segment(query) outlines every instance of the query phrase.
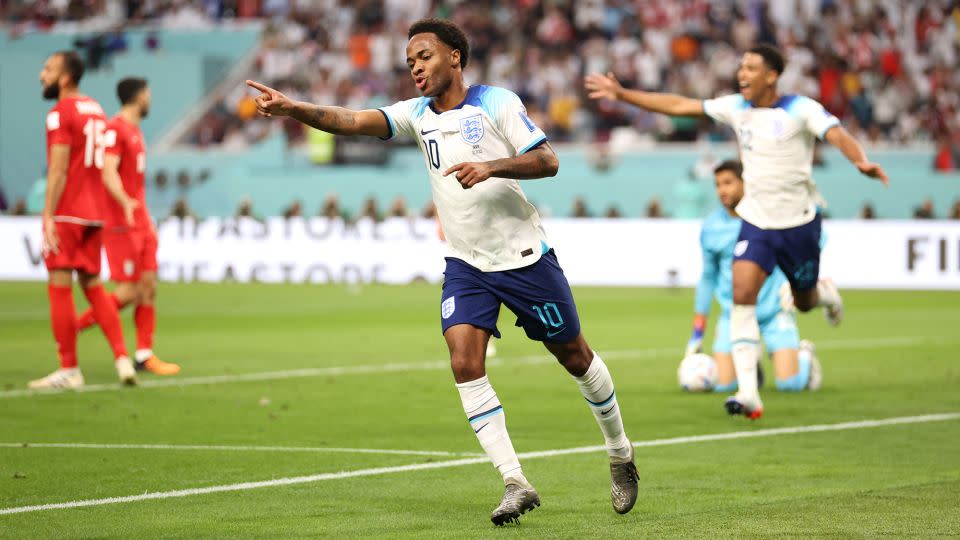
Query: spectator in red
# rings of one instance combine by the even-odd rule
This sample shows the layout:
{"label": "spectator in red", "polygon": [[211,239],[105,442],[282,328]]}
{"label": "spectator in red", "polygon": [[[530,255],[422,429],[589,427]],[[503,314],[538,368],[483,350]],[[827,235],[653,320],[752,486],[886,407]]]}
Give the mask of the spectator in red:
{"label": "spectator in red", "polygon": [[958,169],[957,161],[955,158],[956,153],[951,144],[950,137],[943,135],[938,138],[936,152],[933,165],[934,170],[938,172],[952,172]]}

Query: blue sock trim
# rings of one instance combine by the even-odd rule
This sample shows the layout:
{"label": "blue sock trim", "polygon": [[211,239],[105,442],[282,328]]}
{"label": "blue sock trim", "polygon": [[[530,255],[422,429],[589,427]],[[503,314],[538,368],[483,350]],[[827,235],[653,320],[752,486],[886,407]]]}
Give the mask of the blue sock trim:
{"label": "blue sock trim", "polygon": [[758,345],[759,345],[759,340],[747,339],[739,339],[732,342],[731,346],[735,346],[739,344]]}
{"label": "blue sock trim", "polygon": [[723,385],[719,384],[714,387],[713,391],[716,392],[724,392],[722,393],[733,392],[738,390],[738,380],[734,380],[727,384]]}
{"label": "blue sock trim", "polygon": [[607,405],[614,400],[615,396],[615,392],[612,392],[610,396],[606,399],[600,402],[594,402],[590,400],[585,398],[587,402],[591,405],[595,407],[602,407]]}
{"label": "blue sock trim", "polygon": [[502,413],[502,407],[503,406],[499,405],[491,409],[468,418],[468,423],[473,423],[485,419],[498,413]]}
{"label": "blue sock trim", "polygon": [[805,390],[809,382],[811,367],[811,360],[808,354],[801,353],[798,359],[798,365],[799,369],[797,374],[789,378],[776,380],[776,387],[778,391],[797,392]]}

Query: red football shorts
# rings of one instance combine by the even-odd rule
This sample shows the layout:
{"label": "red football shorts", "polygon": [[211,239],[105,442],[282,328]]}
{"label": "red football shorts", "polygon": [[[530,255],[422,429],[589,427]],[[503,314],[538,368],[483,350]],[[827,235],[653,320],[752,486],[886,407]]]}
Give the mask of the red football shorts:
{"label": "red football shorts", "polygon": [[69,269],[76,270],[95,275],[100,273],[101,265],[102,227],[85,225],[67,222],[54,222],[59,242],[59,249],[57,253],[46,251],[43,256],[47,270]]}
{"label": "red football shorts", "polygon": [[135,230],[105,231],[104,242],[112,281],[119,282],[139,281],[143,271],[157,271],[157,260],[156,256],[158,246],[157,237],[153,229],[137,229]]}

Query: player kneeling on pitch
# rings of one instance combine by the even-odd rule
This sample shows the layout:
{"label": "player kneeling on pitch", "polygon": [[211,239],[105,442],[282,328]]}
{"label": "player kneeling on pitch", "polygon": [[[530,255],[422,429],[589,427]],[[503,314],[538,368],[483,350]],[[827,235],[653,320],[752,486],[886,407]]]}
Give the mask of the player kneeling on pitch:
{"label": "player kneeling on pitch", "polygon": [[[733,303],[733,286],[732,267],[734,252],[742,222],[735,210],[744,194],[741,163],[730,159],[718,165],[714,171],[716,192],[722,206],[708,216],[703,223],[700,240],[703,257],[703,272],[696,289],[695,312],[693,332],[687,346],[684,360],[678,373],[681,386],[690,391],[737,392],[738,386],[731,350],[730,329],[730,314]],[[773,361],[776,389],[783,391],[817,390],[822,380],[820,366],[813,344],[806,340],[800,341],[788,280],[780,269],[776,268],[765,282],[758,296],[757,315],[762,339]],[[713,358],[715,365],[700,357],[706,324],[714,296],[722,309],[714,331]]]}
{"label": "player kneeling on pitch", "polygon": [[637,500],[638,480],[633,448],[624,431],[612,378],[606,366],[584,338],[571,290],[544,230],[537,210],[526,198],[517,180],[555,176],[560,164],[543,131],[532,122],[517,94],[502,88],[479,85],[467,87],[463,75],[469,56],[469,45],[463,31],[451,22],[433,18],[416,22],[409,28],[406,60],[411,77],[422,96],[378,109],[358,111],[294,101],[276,90],[250,80],[248,84],[262,93],[256,99],[259,113],[265,116],[289,116],[317,129],[341,135],[367,135],[388,139],[400,134],[413,138],[423,153],[441,226],[449,245],[440,309],[442,333],[448,345],[454,377],[470,427],[505,482],[504,495],[490,516],[495,525],[516,521],[522,514],[540,505],[540,496],[524,475],[507,430],[504,411],[485,370],[485,351],[491,335],[500,336],[497,325],[501,304],[512,311],[529,338],[543,343],[573,377],[599,425],[610,460],[612,506],[619,513],[629,512]]}

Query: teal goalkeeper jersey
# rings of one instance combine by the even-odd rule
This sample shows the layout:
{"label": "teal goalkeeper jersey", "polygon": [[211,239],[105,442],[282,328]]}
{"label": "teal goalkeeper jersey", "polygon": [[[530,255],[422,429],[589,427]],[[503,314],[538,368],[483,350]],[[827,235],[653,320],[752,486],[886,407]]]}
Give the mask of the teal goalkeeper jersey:
{"label": "teal goalkeeper jersey", "polygon": [[[703,272],[696,289],[695,312],[709,315],[714,296],[721,307],[721,316],[728,316],[732,307],[732,268],[734,247],[738,239],[742,222],[740,218],[730,216],[726,209],[722,207],[712,212],[703,222],[700,238],[703,260]],[[786,276],[777,267],[763,285],[758,298],[757,307],[757,318],[761,321],[774,317],[781,309],[779,291],[782,285],[787,282]]]}

